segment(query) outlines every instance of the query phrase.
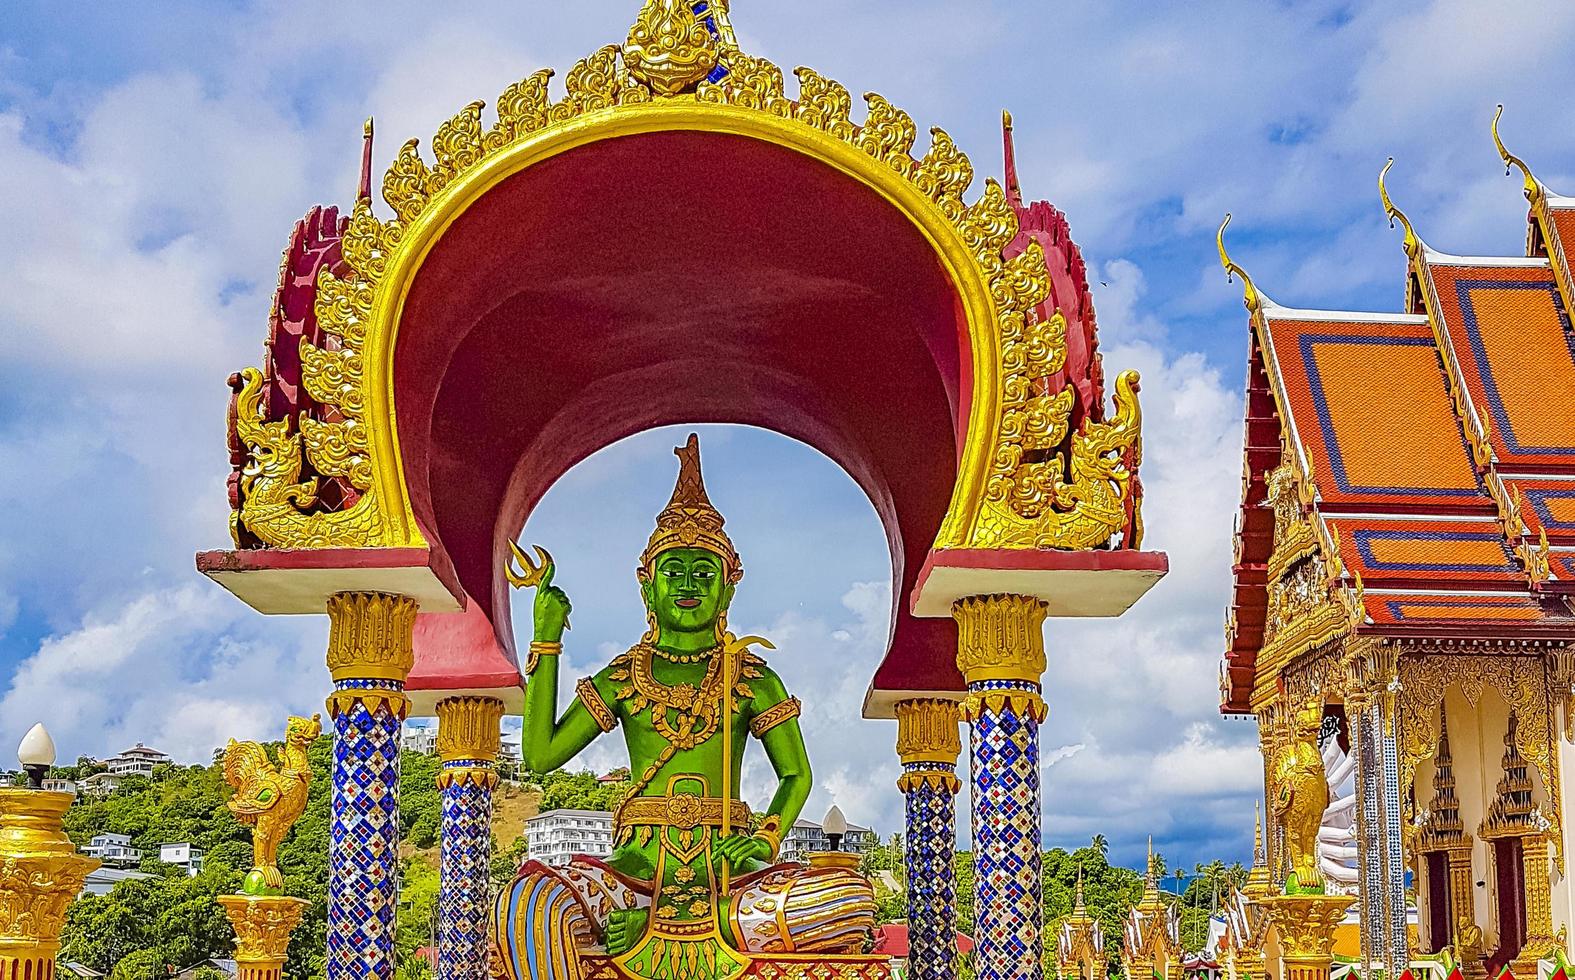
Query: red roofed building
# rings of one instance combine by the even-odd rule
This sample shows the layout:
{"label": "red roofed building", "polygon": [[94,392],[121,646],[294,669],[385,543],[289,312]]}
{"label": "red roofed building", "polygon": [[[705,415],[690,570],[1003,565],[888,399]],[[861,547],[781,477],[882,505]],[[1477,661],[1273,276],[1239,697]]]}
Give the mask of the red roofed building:
{"label": "red roofed building", "polygon": [[[1575,365],[1571,248],[1575,246],[1575,199],[1551,194],[1499,143],[1506,165],[1521,170],[1530,206],[1525,256],[1465,257],[1428,247],[1383,189],[1390,221],[1402,229],[1407,265],[1404,309],[1390,313],[1289,309],[1276,304],[1228,257],[1221,227],[1220,260],[1243,284],[1250,325],[1243,500],[1237,525],[1234,584],[1220,681],[1222,712],[1257,716],[1271,802],[1275,756],[1291,741],[1296,711],[1314,699],[1324,706],[1318,742],[1329,774],[1355,771],[1355,804],[1334,786],[1319,845],[1326,879],[1360,896],[1363,955],[1396,976],[1410,955],[1455,946],[1468,961],[1467,975],[1510,962],[1516,976],[1535,976],[1575,916],[1575,883],[1569,879],[1565,768],[1575,757]],[[1278,882],[1286,873],[1282,828],[1270,825],[1269,862]],[[1419,907],[1417,935],[1406,930],[1408,883]]]}
{"label": "red roofed building", "polygon": [[[877,927],[875,931],[875,940],[872,952],[905,964],[909,954],[909,930],[905,923],[888,923]],[[975,946],[974,940],[965,934],[957,933],[956,937],[957,949],[960,956],[965,956],[971,953]]]}

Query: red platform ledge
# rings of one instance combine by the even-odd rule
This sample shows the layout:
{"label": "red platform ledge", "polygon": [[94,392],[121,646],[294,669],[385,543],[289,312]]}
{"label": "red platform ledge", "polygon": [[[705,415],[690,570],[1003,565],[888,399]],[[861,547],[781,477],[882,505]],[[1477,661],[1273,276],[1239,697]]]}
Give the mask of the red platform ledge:
{"label": "red platform ledge", "polygon": [[329,596],[346,592],[376,592],[409,596],[417,600],[423,613],[459,612],[464,606],[463,594],[451,569],[434,565],[431,552],[421,548],[361,549],[282,550],[273,549],[210,551],[196,554],[196,568],[261,613],[271,615],[324,614]]}
{"label": "red platform ledge", "polygon": [[982,549],[943,549],[930,551],[909,601],[913,616],[934,618],[951,617],[953,603],[965,597],[994,594],[1031,595],[1048,603],[1050,617],[1115,617],[1124,613],[1170,570],[1166,553],[1126,550],[1069,551]]}

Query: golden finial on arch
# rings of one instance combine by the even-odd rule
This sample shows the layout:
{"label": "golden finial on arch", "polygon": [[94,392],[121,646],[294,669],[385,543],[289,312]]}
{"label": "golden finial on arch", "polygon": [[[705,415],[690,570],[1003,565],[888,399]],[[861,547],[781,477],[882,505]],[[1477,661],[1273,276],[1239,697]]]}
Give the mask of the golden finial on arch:
{"label": "golden finial on arch", "polygon": [[1249,275],[1229,257],[1224,241],[1224,233],[1232,218],[1231,213],[1226,213],[1217,233],[1217,245],[1221,263],[1227,274],[1227,281],[1234,281],[1235,276],[1242,280],[1245,306],[1251,314],[1256,315],[1261,311],[1263,304],[1262,298]]}
{"label": "golden finial on arch", "polygon": [[1519,157],[1509,152],[1502,140],[1499,131],[1499,123],[1504,110],[1503,103],[1497,105],[1491,127],[1491,131],[1495,147],[1505,165],[1505,174],[1509,174],[1511,168],[1517,168],[1523,173],[1524,193],[1528,201],[1535,202],[1542,194],[1542,186],[1533,175],[1528,165]]}
{"label": "golden finial on arch", "polygon": [[1408,256],[1416,255],[1421,246],[1421,242],[1408,218],[1393,202],[1387,190],[1386,183],[1387,174],[1394,164],[1394,158],[1390,157],[1379,173],[1378,184],[1382,203],[1392,229],[1398,221],[1404,231],[1404,248]]}

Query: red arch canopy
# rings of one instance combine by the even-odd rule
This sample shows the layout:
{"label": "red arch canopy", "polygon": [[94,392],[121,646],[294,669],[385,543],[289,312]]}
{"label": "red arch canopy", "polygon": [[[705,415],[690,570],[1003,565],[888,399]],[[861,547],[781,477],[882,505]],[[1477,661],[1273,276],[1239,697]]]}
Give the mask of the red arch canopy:
{"label": "red arch canopy", "polygon": [[[890,543],[894,571],[892,644],[873,681],[876,689],[960,690],[951,620],[912,618],[906,602],[952,496],[970,392],[967,329],[955,289],[924,234],[874,190],[835,169],[782,147],[742,136],[695,132],[665,132],[608,139],[547,159],[502,181],[456,219],[426,257],[409,291],[394,353],[394,398],[401,451],[413,507],[439,565],[449,564],[472,603],[465,616],[423,616],[411,689],[492,687],[515,660],[502,555],[543,493],[574,464],[617,440],[652,427],[676,423],[740,423],[765,427],[806,442],[844,466],[873,501]],[[475,648],[491,637],[490,668]]]}

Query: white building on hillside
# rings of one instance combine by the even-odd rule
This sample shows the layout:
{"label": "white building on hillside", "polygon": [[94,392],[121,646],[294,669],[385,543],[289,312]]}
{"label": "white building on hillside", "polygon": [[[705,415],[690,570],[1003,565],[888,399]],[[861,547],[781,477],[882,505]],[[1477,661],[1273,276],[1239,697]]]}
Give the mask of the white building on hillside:
{"label": "white building on hillside", "polygon": [[103,896],[109,894],[112,889],[122,881],[144,879],[153,877],[145,873],[103,866],[90,873],[85,880],[81,895]]}
{"label": "white building on hillside", "polygon": [[609,857],[613,849],[613,816],[610,812],[562,809],[543,813],[527,820],[528,858],[555,867],[565,866],[571,857],[580,854],[601,858]]}
{"label": "white building on hillside", "polygon": [[[829,850],[830,843],[820,824],[800,818],[783,840],[780,859],[784,861],[806,863],[808,853]],[[863,853],[878,842],[875,833],[870,829],[849,824],[847,832],[841,844],[841,850]]]}
{"label": "white building on hillside", "polygon": [[139,742],[133,747],[105,760],[109,773],[118,776],[132,776],[151,777],[156,766],[171,763],[171,757],[160,751],[146,746]]}
{"label": "white building on hillside", "polygon": [[430,755],[436,752],[438,728],[436,725],[408,726],[403,730],[401,745],[404,750]]}
{"label": "white building on hillside", "polygon": [[84,798],[93,799],[101,799],[110,795],[119,787],[124,777],[110,773],[106,772],[94,774],[78,781],[77,786],[78,795]]}
{"label": "white building on hillside", "polygon": [[88,845],[83,849],[85,853],[102,861],[106,866],[124,868],[138,865],[143,857],[141,851],[133,846],[129,835],[102,833],[92,838]]}
{"label": "white building on hillside", "polygon": [[78,794],[78,787],[75,781],[61,778],[47,778],[42,781],[42,790],[50,792],[61,792],[68,793],[75,798]]}
{"label": "white building on hillside", "polygon": [[162,863],[175,865],[183,868],[189,877],[194,877],[202,871],[205,852],[187,842],[160,844],[159,859]]}

